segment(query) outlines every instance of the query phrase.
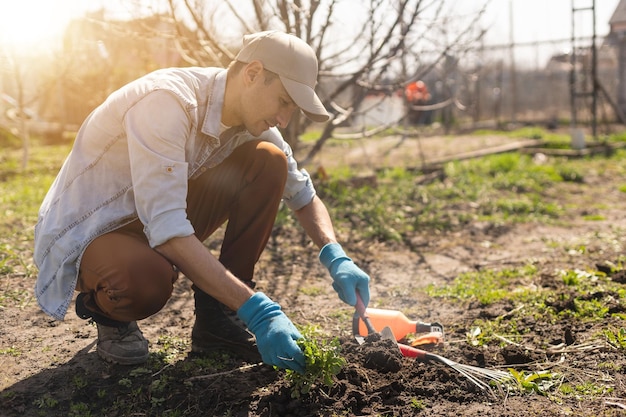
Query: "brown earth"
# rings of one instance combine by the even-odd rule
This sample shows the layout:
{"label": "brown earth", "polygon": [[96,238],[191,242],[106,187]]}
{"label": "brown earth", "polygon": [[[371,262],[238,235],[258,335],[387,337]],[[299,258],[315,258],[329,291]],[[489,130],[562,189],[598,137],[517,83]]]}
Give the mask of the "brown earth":
{"label": "brown earth", "polygon": [[[394,347],[372,341],[360,347],[351,335],[352,310],[338,300],[311,244],[301,232],[275,233],[258,266],[258,288],[280,303],[295,324],[316,324],[329,334],[338,336],[347,362],[331,388],[314,387],[310,394],[294,400],[282,372],[256,364],[247,364],[225,354],[199,372],[195,357],[187,354],[193,317],[193,301],[189,280],[179,279],[172,298],[162,311],[139,324],[151,343],[151,359],[146,367],[124,367],[103,363],[95,352],[96,329],[70,312],[62,323],[41,314],[33,298],[0,308],[0,416],[379,416],[611,416],[626,415],[626,359],[624,352],[611,347],[600,334],[607,326],[624,327],[624,322],[612,317],[599,324],[565,319],[550,323],[538,319],[529,312],[523,324],[524,341],[474,346],[466,343],[468,330],[476,318],[504,318],[517,307],[504,302],[485,306],[478,303],[459,303],[426,296],[425,287],[449,284],[459,273],[478,270],[519,267],[532,263],[540,272],[535,280],[524,285],[553,289],[562,295],[558,309],[568,309],[568,289],[555,273],[560,269],[595,269],[624,255],[626,222],[623,193],[616,191],[626,178],[599,172],[589,172],[582,183],[564,183],[553,189],[548,197],[566,207],[581,199],[604,202],[592,210],[604,220],[585,221],[586,210],[577,205],[559,225],[474,223],[449,233],[416,232],[407,244],[351,240],[349,231],[340,237],[347,252],[371,275],[372,307],[400,310],[413,319],[441,322],[446,328],[446,343],[428,349],[460,363],[492,369],[547,370],[565,375],[561,382],[578,383],[589,381],[611,388],[597,395],[555,396],[479,389],[453,368],[434,362],[426,363],[394,355]],[[430,143],[398,142],[385,143],[384,153],[400,152],[405,158],[408,152],[426,152]],[[18,294],[32,293],[32,279],[4,275],[0,285]],[[400,363],[399,371],[371,365],[372,344]],[[371,156],[382,150],[369,148],[353,154],[349,164],[386,162]],[[626,313],[623,301],[610,306],[615,313]],[[179,361],[167,361],[161,354],[165,351],[178,356]],[[462,138],[466,152],[472,141]],[[480,138],[476,147],[484,147],[486,138]],[[212,250],[218,249],[216,241],[207,243]],[[616,275],[613,279],[624,284],[624,277]],[[576,249],[585,244],[586,251]]]}

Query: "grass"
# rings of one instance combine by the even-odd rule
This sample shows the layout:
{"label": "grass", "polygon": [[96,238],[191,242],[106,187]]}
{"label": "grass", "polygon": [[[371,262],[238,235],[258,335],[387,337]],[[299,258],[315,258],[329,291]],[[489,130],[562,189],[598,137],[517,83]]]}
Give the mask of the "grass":
{"label": "grass", "polygon": [[[517,319],[522,319],[533,312],[541,317],[543,321],[554,321],[560,318],[572,318],[583,323],[592,322],[601,322],[612,316],[621,319],[622,313],[611,313],[611,305],[626,304],[626,291],[622,285],[611,280],[605,273],[596,270],[584,271],[576,269],[555,271],[555,279],[563,282],[567,286],[568,292],[556,291],[549,286],[543,287],[539,284],[542,278],[536,275],[537,270],[532,265],[522,269],[505,269],[495,270],[487,269],[477,272],[459,274],[450,285],[439,286],[429,285],[426,290],[429,296],[465,303],[475,301],[485,305],[505,302],[518,307],[504,319],[496,319],[489,322],[482,320],[475,320],[474,327],[483,329],[467,338],[477,345],[476,341],[480,339],[484,342],[487,338],[485,330],[489,329],[488,333],[500,332],[510,334],[519,332],[515,325]],[[623,330],[605,334],[610,341],[619,345],[625,343]]]}
{"label": "grass", "polygon": [[427,292],[430,296],[435,297],[453,298],[459,300],[475,300],[484,305],[492,304],[505,299],[513,301],[521,300],[527,297],[533,290],[529,285],[530,280],[527,279],[537,272],[534,266],[530,265],[525,268],[520,268],[496,270],[491,270],[487,269],[479,272],[463,273],[457,276],[452,284],[448,286],[437,286],[431,285],[427,287]]}
{"label": "grass", "polygon": [[[591,157],[574,160],[555,158],[550,164],[538,165],[527,155],[513,153],[448,163],[443,167],[443,180],[417,185],[418,174],[397,167],[381,171],[374,182],[353,185],[350,167],[330,172],[330,179],[316,183],[317,190],[332,211],[338,233],[354,243],[375,240],[409,244],[416,233],[434,234],[458,230],[476,221],[502,225],[514,223],[565,224],[570,221],[571,211],[582,205],[588,211],[581,219],[590,222],[603,221],[603,216],[592,211],[602,209],[601,202],[589,201],[582,196],[565,206],[554,194],[558,186],[583,182],[594,176],[605,175],[625,177],[626,173],[626,152],[619,151],[610,157]],[[447,286],[427,287],[430,296],[454,303],[477,302],[485,306],[503,303],[516,307],[505,316],[472,320],[466,341],[477,347],[503,344],[499,334],[521,343],[532,330],[524,320],[530,316],[540,322],[554,322],[564,318],[571,319],[583,326],[613,319],[615,323],[625,318],[611,310],[611,306],[626,304],[626,290],[601,271],[569,269],[554,272],[553,279],[566,283],[567,294],[543,285],[536,263],[530,262],[525,267],[484,269],[460,274]],[[72,416],[89,416],[101,408],[112,415],[130,415],[148,412],[152,415],[185,415],[179,410],[168,409],[165,405],[187,400],[191,382],[172,379],[172,375],[185,375],[189,378],[216,372],[236,365],[227,354],[190,359],[184,357],[189,348],[187,340],[164,335],[151,345],[150,359],[145,366],[111,376],[111,380],[89,385],[80,373],[67,382],[75,394],[67,409]],[[21,150],[8,148],[0,158],[0,309],[23,306],[31,301],[30,290],[37,272],[32,260],[33,228],[41,202],[70,148],[69,144],[62,146],[33,146],[27,172],[20,172]],[[611,387],[588,381],[562,382],[562,373],[543,374],[518,372],[516,380],[524,394],[584,396],[605,396]],[[579,242],[566,244],[547,236],[548,243],[565,254],[585,256],[594,251],[589,242],[597,240],[611,241],[612,233],[581,237]],[[626,350],[626,333],[622,325],[609,325],[598,337],[617,350]],[[48,411],[53,414],[61,408],[60,400],[50,394],[37,399],[34,405],[45,415]],[[538,130],[521,130],[511,136],[543,138],[557,144],[566,140]],[[295,231],[298,227],[286,208],[282,208],[277,219],[277,228]],[[112,400],[106,395],[107,383],[123,389],[123,394]],[[322,287],[310,286],[299,289],[302,293],[312,296],[323,294]],[[351,312],[329,312],[329,317],[348,322]],[[6,347],[0,351],[0,355],[17,356],[22,354],[18,348]],[[410,405],[417,411],[424,407],[423,400],[414,398]],[[624,259],[613,264],[613,272],[624,270]],[[402,294],[407,288],[389,288],[390,294]],[[610,363],[603,363],[604,369],[621,371]],[[626,194],[626,184],[614,190]],[[84,397],[93,399],[93,404],[83,402]]]}
{"label": "grass", "polygon": [[21,150],[7,145],[0,157],[0,309],[12,306],[23,307],[32,301],[31,289],[37,271],[32,260],[32,246],[34,225],[36,221],[38,208],[62,161],[69,148],[68,146],[54,148],[42,147],[33,147],[31,155],[31,160],[26,172],[21,172]]}
{"label": "grass", "polygon": [[[444,168],[445,180],[415,186],[415,173],[397,168],[381,172],[375,183],[355,187],[353,183],[344,180],[350,176],[347,167],[332,173],[329,179],[318,184],[318,192],[342,221],[338,222],[338,227],[348,229],[354,238],[371,238],[383,241],[402,241],[416,230],[426,230],[447,231],[464,226],[473,221],[487,221],[495,224],[529,222],[555,224],[568,220],[563,217],[570,207],[565,207],[550,195],[556,184],[585,181],[586,172],[599,173],[613,172],[617,175],[624,175],[626,153],[619,150],[613,158],[587,158],[581,161],[556,158],[550,165],[536,165],[530,156],[514,153],[490,156],[474,160],[447,163]],[[603,220],[600,214],[589,214],[584,217],[589,221]],[[589,212],[601,202],[588,201]]]}
{"label": "grass", "polygon": [[[69,150],[69,145],[48,147],[34,146],[31,151],[30,161],[25,172],[21,172],[21,150],[9,147],[5,149],[0,157],[0,308],[11,306],[23,307],[32,301],[31,289],[37,272],[32,259],[32,247],[34,227],[37,220],[38,209],[62,162]],[[15,285],[15,281],[22,281],[21,285]]]}

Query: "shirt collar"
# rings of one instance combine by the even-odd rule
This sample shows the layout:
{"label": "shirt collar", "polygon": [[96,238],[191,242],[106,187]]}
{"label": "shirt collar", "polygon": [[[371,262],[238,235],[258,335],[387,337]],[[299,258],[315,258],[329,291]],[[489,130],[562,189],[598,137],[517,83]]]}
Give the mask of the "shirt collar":
{"label": "shirt collar", "polygon": [[222,69],[215,77],[208,101],[205,118],[201,130],[205,134],[217,138],[219,138],[221,116],[223,105],[226,85],[227,73],[227,69]]}

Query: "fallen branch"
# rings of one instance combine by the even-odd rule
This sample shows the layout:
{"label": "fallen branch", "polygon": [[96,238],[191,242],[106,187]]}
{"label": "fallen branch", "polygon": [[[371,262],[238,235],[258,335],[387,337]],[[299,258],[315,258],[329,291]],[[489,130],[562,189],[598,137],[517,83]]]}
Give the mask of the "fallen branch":
{"label": "fallen branch", "polygon": [[227,371],[204,375],[201,375],[188,378],[186,381],[187,382],[198,380],[209,379],[214,377],[226,375],[235,373],[239,372],[243,372],[262,365],[264,363],[260,362],[254,364],[246,365]]}

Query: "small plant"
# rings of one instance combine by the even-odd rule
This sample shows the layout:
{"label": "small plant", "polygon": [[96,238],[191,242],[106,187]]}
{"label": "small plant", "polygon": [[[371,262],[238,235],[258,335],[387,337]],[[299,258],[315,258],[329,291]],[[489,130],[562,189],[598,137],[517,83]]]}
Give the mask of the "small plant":
{"label": "small plant", "polygon": [[78,403],[74,403],[70,404],[69,417],[91,417],[92,415],[89,405],[83,402],[79,402]]}
{"label": "small plant", "polygon": [[528,374],[522,370],[519,372],[511,368],[509,371],[513,377],[519,391],[523,393],[537,393],[543,395],[547,395],[548,391],[560,382],[562,378],[560,375],[549,371],[545,371],[533,372]]}
{"label": "small plant", "polygon": [[304,375],[291,370],[286,370],[286,379],[291,383],[291,394],[292,398],[299,398],[303,395],[307,395],[315,385],[320,382],[329,388],[333,386],[333,377],[338,374],[345,363],[345,359],[340,356],[340,348],[338,339],[325,340],[319,337],[318,331],[315,326],[310,326],[300,330],[304,337],[297,342],[304,354],[306,362],[306,369]]}
{"label": "small plant", "polygon": [[34,401],[34,405],[38,407],[40,409],[47,409],[56,407],[58,405],[58,401],[51,396],[47,393],[43,395],[45,396],[39,398]]}
{"label": "small plant", "polygon": [[7,355],[15,357],[17,357],[21,355],[21,353],[19,349],[13,346],[10,347],[5,349],[0,349],[0,355]]}
{"label": "small plant", "polygon": [[410,407],[415,410],[422,410],[426,408],[426,404],[425,404],[424,400],[419,400],[415,398],[412,398],[410,402]]}
{"label": "small plant", "polygon": [[621,328],[618,330],[614,328],[610,328],[612,329],[607,329],[603,331],[603,332],[607,339],[610,344],[615,347],[622,350],[626,350],[626,328]]}
{"label": "small plant", "polygon": [[72,382],[72,383],[75,387],[75,388],[79,390],[86,387],[88,384],[88,382],[80,376],[78,375],[77,375],[73,377]]}
{"label": "small plant", "polygon": [[118,381],[118,384],[123,387],[129,388],[132,386],[132,382],[130,379],[126,378],[123,378]]}
{"label": "small plant", "polygon": [[189,344],[187,340],[181,338],[165,335],[160,335],[155,346],[159,346],[155,354],[156,357],[165,362],[170,364],[181,358],[188,348]]}

